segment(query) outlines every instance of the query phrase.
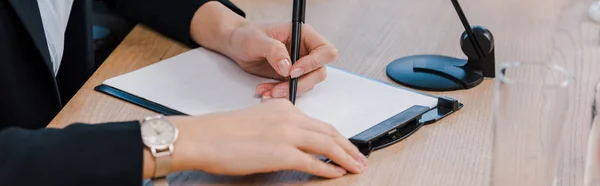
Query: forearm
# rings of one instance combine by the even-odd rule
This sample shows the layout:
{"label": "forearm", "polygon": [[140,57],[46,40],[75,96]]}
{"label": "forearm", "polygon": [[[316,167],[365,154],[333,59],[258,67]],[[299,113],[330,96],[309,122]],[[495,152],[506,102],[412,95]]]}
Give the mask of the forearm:
{"label": "forearm", "polygon": [[[210,0],[179,0],[174,2],[161,0],[119,0],[117,1],[113,1],[113,9],[132,22],[141,23],[146,25],[164,35],[181,42],[190,47],[198,47],[198,43],[191,37],[191,26],[192,19],[196,17],[199,9],[205,5],[209,5],[214,8],[214,4],[219,3],[228,10],[228,12],[236,14],[240,17],[244,17],[245,13],[228,0],[208,1]],[[205,17],[209,19],[220,19],[217,17]]]}
{"label": "forearm", "polygon": [[230,41],[231,35],[236,28],[249,22],[243,17],[237,14],[219,2],[215,1],[208,2],[197,10],[192,19],[190,29],[191,36],[194,41],[203,47],[214,50],[218,52],[223,53],[229,48],[231,47]]}

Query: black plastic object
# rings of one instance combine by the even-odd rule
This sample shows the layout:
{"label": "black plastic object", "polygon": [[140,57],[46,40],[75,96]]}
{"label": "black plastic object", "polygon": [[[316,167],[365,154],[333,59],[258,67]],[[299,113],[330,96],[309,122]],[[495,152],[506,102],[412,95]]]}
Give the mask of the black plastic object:
{"label": "black plastic object", "polygon": [[418,105],[414,105],[408,109],[395,115],[384,121],[350,138],[350,141],[354,144],[371,144],[372,148],[377,148],[378,149],[388,145],[396,142],[406,137],[415,132],[422,115],[429,111],[431,109],[428,107]]}
{"label": "black plastic object", "polygon": [[371,151],[381,149],[399,142],[407,138],[419,130],[422,126],[433,123],[461,109],[464,106],[456,100],[448,97],[438,97],[438,105],[432,108],[416,105],[380,123],[350,138],[350,141],[362,151],[362,149],[371,149]]}
{"label": "black plastic object", "polygon": [[451,0],[458,15],[465,29],[460,38],[460,45],[463,52],[469,59],[463,59],[446,56],[436,55],[416,55],[399,58],[388,64],[386,71],[387,76],[396,82],[405,86],[417,89],[432,91],[448,91],[473,88],[481,83],[485,77],[495,78],[495,56],[494,39],[492,33],[487,29],[481,26],[471,27],[457,1],[458,0]]}
{"label": "black plastic object", "polygon": [[[358,134],[349,139],[359,150],[364,156],[368,157],[372,152],[389,146],[397,143],[409,137],[418,131],[423,126],[434,123],[451,114],[461,109],[464,106],[456,100],[448,97],[438,97],[438,105],[432,108],[416,105]],[[320,159],[328,163],[337,164],[326,157],[320,156]]]}

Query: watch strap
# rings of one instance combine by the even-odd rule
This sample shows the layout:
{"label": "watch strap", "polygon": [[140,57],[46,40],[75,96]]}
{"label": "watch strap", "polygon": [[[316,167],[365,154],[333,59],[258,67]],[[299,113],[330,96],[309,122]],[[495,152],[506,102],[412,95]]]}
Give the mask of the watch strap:
{"label": "watch strap", "polygon": [[152,180],[154,186],[168,186],[169,184],[168,185],[167,175],[168,175],[170,171],[171,159],[170,155],[161,155],[163,156],[159,156],[155,157],[155,167],[154,174]]}
{"label": "watch strap", "polygon": [[162,155],[164,156],[159,156],[155,157],[155,168],[153,177],[157,178],[166,177],[170,171],[171,159],[170,155]]}

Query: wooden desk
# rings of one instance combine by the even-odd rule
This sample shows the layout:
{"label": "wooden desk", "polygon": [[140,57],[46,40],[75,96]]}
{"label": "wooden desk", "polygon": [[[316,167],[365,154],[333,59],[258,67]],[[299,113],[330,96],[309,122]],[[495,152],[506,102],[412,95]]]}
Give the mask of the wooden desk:
{"label": "wooden desk", "polygon": [[[566,110],[570,126],[568,130],[561,174],[565,185],[582,185],[588,131],[592,118],[593,90],[600,77],[600,24],[589,21],[586,12],[592,0],[460,0],[463,8],[472,25],[485,25],[495,34],[497,62],[517,60],[551,62],[559,64],[574,72],[576,80],[573,90],[572,109]],[[333,180],[319,180],[305,174],[289,172],[239,177],[214,176],[198,172],[189,172],[173,175],[174,183],[197,185],[215,183],[281,184],[306,183],[313,185],[443,185],[480,186],[488,182],[491,139],[493,80],[487,80],[474,89],[461,91],[429,93],[454,97],[466,105],[463,110],[433,125],[425,127],[401,143],[374,153],[370,158],[370,168],[364,174],[348,176]],[[384,72],[386,64],[398,57],[416,54],[431,53],[462,57],[458,41],[463,28],[449,0],[384,0],[370,1],[348,0],[308,0],[306,21],[334,43],[340,51],[340,59],[333,65],[371,77],[389,81]],[[188,49],[142,26],[138,26],[131,33],[62,111],[51,123],[51,127],[62,127],[77,121],[96,123],[111,121],[137,119],[154,113],[108,96],[95,92],[92,88],[106,79],[137,69],[183,52]],[[249,19],[260,21],[289,21],[291,16],[291,1],[275,0],[235,0],[234,2],[246,11]]]}

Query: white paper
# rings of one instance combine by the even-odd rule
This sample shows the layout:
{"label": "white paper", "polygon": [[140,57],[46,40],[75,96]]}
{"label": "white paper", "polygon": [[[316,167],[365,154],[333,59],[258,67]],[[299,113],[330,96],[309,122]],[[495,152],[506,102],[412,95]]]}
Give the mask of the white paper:
{"label": "white paper", "polygon": [[[213,112],[234,110],[244,108],[261,103],[261,98],[255,94],[256,86],[260,83],[273,80],[251,75],[242,70],[234,61],[217,53],[201,48],[197,48],[138,70],[106,80],[105,84],[189,115],[199,115]],[[331,124],[342,133],[345,137],[349,138],[405,110],[414,105],[433,107],[437,104],[437,98],[411,91],[392,85],[364,77],[333,67],[327,66],[327,79],[320,83],[307,93],[297,98],[296,105],[300,110],[312,117]]]}

